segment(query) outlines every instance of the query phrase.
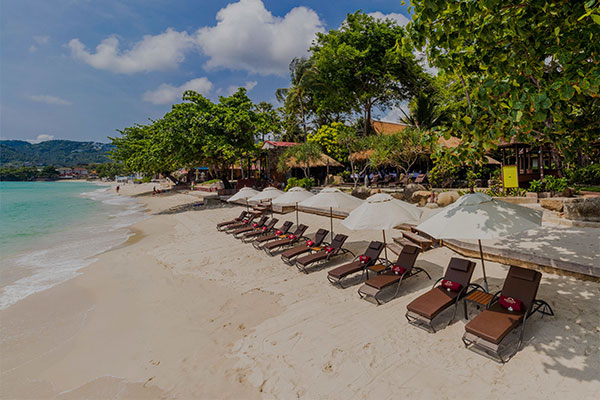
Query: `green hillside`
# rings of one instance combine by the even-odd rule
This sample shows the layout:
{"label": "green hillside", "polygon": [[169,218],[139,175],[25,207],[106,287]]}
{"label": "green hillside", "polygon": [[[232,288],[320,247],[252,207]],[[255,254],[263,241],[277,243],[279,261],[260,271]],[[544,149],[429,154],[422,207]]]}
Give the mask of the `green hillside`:
{"label": "green hillside", "polygon": [[112,146],[108,144],[93,142],[83,142],[64,140],[53,140],[35,144],[24,141],[16,140],[2,140],[0,143],[0,166],[29,164],[37,166],[51,165],[60,166],[70,166],[93,163],[103,163],[111,161],[107,156],[107,152],[111,150]]}

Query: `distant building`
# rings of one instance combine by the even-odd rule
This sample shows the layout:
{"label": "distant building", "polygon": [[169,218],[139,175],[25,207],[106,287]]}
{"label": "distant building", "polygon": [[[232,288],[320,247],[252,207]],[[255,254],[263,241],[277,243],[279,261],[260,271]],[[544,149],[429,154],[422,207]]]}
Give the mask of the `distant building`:
{"label": "distant building", "polygon": [[72,168],[64,167],[60,167],[62,168],[57,168],[57,170],[59,173],[59,177],[65,179],[72,179],[73,177],[73,170]]}
{"label": "distant building", "polygon": [[73,169],[73,176],[76,178],[84,178],[88,176],[88,172],[87,169],[78,167]]}

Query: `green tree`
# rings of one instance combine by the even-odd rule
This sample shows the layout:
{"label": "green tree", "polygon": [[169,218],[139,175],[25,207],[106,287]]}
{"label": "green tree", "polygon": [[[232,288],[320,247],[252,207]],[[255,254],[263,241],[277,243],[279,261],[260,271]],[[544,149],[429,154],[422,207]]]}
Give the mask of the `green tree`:
{"label": "green tree", "polygon": [[405,36],[404,29],[391,20],[379,20],[358,11],[348,15],[341,28],[318,34],[315,44],[311,49],[318,80],[326,85],[324,89],[315,91],[314,96],[319,108],[344,113],[357,113],[364,119],[364,134],[369,134],[372,111],[375,107],[382,110],[398,105],[427,84],[421,68],[411,53],[401,54],[399,43]]}
{"label": "green tree", "polygon": [[407,115],[401,107],[400,109],[404,116],[400,121],[406,124],[414,126],[422,131],[426,131],[432,129],[445,122],[445,116],[438,104],[437,100],[434,95],[425,93],[420,93],[410,102],[409,107],[410,111]]}
{"label": "green tree", "polygon": [[260,136],[261,141],[264,142],[266,136],[278,137],[281,132],[281,122],[279,117],[278,110],[274,108],[272,104],[263,101],[256,105],[255,110],[257,114],[256,130],[256,134]]}
{"label": "green tree", "polygon": [[420,156],[429,145],[431,138],[429,135],[416,128],[408,127],[399,132],[389,135],[377,135],[370,138],[370,146],[373,151],[368,160],[369,167],[377,168],[383,166],[391,166],[400,169],[407,176],[411,168]]}
{"label": "green tree", "polygon": [[330,124],[321,126],[318,131],[313,134],[309,134],[307,141],[309,143],[314,143],[318,144],[325,154],[342,163],[347,163],[349,152],[346,146],[341,142],[340,137],[343,130],[352,129],[341,123],[337,122],[334,122]]}
{"label": "green tree", "polygon": [[404,50],[412,53],[414,46],[425,50],[429,60],[443,74],[455,78],[454,87],[460,87],[464,101],[462,106],[455,109],[445,133],[446,138],[452,135],[461,138],[464,144],[442,156],[457,165],[467,160],[474,162],[482,159],[485,151],[495,148],[502,139],[537,144],[548,143],[557,148],[570,161],[580,148],[589,148],[589,144],[600,137],[600,104],[599,98],[600,76],[600,1],[538,0],[491,0],[464,2],[437,0],[413,0],[413,20],[408,26],[412,40],[403,40]]}
{"label": "green tree", "polygon": [[315,143],[307,143],[309,142],[303,143],[290,147],[283,152],[278,162],[277,169],[281,172],[288,171],[290,163],[297,164],[303,171],[305,178],[310,178],[310,165],[316,161],[319,160],[322,155],[321,147]]}

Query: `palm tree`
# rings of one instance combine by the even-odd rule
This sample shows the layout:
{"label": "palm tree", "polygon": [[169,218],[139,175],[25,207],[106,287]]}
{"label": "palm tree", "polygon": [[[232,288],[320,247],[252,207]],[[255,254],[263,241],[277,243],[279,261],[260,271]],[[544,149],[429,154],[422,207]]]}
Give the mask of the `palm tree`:
{"label": "palm tree", "polygon": [[400,109],[405,116],[399,120],[406,124],[414,126],[420,130],[427,131],[443,122],[444,122],[445,116],[440,110],[437,101],[433,96],[429,96],[423,93],[421,93],[416,96],[412,105],[410,108],[410,115],[407,115],[404,110]]}

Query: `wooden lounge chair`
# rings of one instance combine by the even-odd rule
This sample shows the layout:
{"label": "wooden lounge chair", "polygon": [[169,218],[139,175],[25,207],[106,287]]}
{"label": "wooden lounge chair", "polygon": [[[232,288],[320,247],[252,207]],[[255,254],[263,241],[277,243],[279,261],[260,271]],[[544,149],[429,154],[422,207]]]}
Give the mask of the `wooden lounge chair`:
{"label": "wooden lounge chair", "polygon": [[322,250],[296,259],[295,264],[297,268],[305,273],[308,273],[308,267],[317,265],[328,261],[335,256],[349,252],[354,256],[352,252],[342,247],[348,237],[342,234],[336,234],[331,244]]}
{"label": "wooden lounge chair", "polygon": [[[409,323],[422,328],[431,333],[436,333],[432,323],[433,319],[443,311],[449,307],[454,306],[453,314],[448,325],[454,320],[456,313],[458,302],[464,297],[469,294],[470,282],[473,271],[475,267],[475,263],[469,260],[453,257],[450,261],[445,273],[444,277],[438,280],[430,291],[418,297],[407,305],[407,311],[405,315]],[[453,286],[452,289],[446,286]]]}
{"label": "wooden lounge chair", "polygon": [[279,220],[276,218],[271,218],[271,220],[263,226],[259,228],[255,228],[253,231],[247,232],[237,237],[244,242],[249,242],[253,240],[259,236],[268,234],[273,230],[275,225]]}
{"label": "wooden lounge chair", "polygon": [[358,293],[361,298],[370,297],[374,298],[378,305],[382,304],[380,296],[385,289],[396,285],[396,290],[393,296],[389,300],[395,298],[399,291],[403,279],[416,275],[423,272],[431,279],[430,275],[423,269],[419,267],[415,267],[415,263],[420,252],[420,248],[413,245],[404,245],[395,263],[388,268],[382,273],[373,278],[367,280],[363,286],[358,289]]}
{"label": "wooden lounge chair", "polygon": [[372,265],[375,265],[379,259],[379,257],[384,248],[384,243],[377,241],[372,241],[368,247],[364,254],[358,255],[350,262],[328,271],[327,279],[333,284],[339,284],[340,287],[345,288],[343,281],[346,278],[356,273],[361,272],[364,277],[367,273],[367,268]]}
{"label": "wooden lounge chair", "polygon": [[426,175],[424,174],[419,174],[415,179],[414,183],[416,184],[420,184],[423,183],[426,177]]}
{"label": "wooden lounge chair", "polygon": [[[537,311],[541,311],[542,315],[555,315],[547,303],[541,300],[536,300],[536,297],[542,274],[537,271],[511,266],[501,291],[495,294],[486,309],[465,325],[465,333],[462,339],[466,347],[475,350],[480,350],[487,356],[499,362],[504,363],[517,353],[521,346],[527,318]],[[499,354],[507,348],[510,341],[506,340],[509,334],[520,327],[516,348],[503,356]]]}
{"label": "wooden lounge chair", "polygon": [[305,225],[299,224],[294,232],[286,237],[279,240],[274,241],[266,243],[262,247],[265,251],[265,252],[271,256],[274,256],[273,252],[279,250],[283,247],[285,248],[295,244],[302,238],[305,232],[309,228]]}
{"label": "wooden lounge chair", "polygon": [[266,216],[262,216],[258,222],[255,222],[247,224],[243,227],[228,231],[227,233],[231,234],[235,237],[244,233],[247,232],[254,230],[256,228],[260,228],[265,225],[268,219],[268,217]]}
{"label": "wooden lounge chair", "polygon": [[319,229],[314,236],[313,240],[308,240],[306,244],[302,244],[287,250],[281,253],[281,258],[283,262],[289,265],[293,265],[297,257],[308,252],[321,250],[323,246],[326,246],[327,244],[324,240],[330,232],[325,229]]}
{"label": "wooden lounge chair", "polygon": [[241,221],[233,224],[230,224],[224,227],[223,231],[230,231],[244,227],[252,223],[252,221],[260,215],[262,215],[258,213],[248,213],[245,218]]}
{"label": "wooden lounge chair", "polygon": [[289,230],[293,226],[293,222],[289,221],[285,221],[282,226],[276,229],[273,233],[258,237],[252,242],[253,246],[257,249],[261,249],[261,246],[272,240],[285,238]]}
{"label": "wooden lounge chair", "polygon": [[217,230],[221,231],[225,229],[226,226],[233,224],[238,223],[244,220],[244,218],[248,215],[248,211],[242,211],[240,215],[236,218],[232,220],[226,221],[220,223],[216,225]]}

